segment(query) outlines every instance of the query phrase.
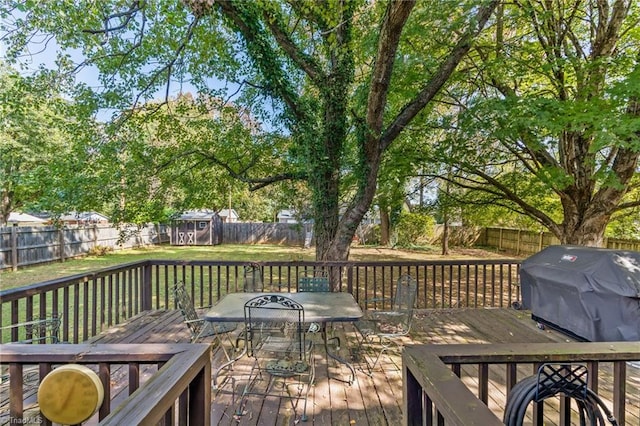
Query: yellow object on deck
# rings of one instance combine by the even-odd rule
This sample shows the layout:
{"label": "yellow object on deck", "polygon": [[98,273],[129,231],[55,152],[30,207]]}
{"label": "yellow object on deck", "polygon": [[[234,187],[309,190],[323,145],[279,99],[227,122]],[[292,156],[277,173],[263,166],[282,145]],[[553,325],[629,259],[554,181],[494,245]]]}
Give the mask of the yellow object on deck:
{"label": "yellow object on deck", "polygon": [[104,397],[104,392],[101,381],[96,373],[85,366],[74,364],[69,364],[57,368],[49,373],[42,381],[38,390],[38,401],[42,414],[48,419],[55,423],[68,424],[79,424],[90,418],[98,409],[101,405]]}

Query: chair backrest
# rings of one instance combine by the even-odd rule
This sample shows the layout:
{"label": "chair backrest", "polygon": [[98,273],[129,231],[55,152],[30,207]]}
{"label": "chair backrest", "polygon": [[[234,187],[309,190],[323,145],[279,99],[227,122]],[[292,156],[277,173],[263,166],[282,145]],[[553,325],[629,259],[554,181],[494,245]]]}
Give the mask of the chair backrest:
{"label": "chair backrest", "polygon": [[191,332],[192,336],[200,336],[204,323],[198,315],[195,309],[191,298],[187,292],[183,283],[180,282],[175,284],[173,289],[176,305],[180,310],[187,325]]}
{"label": "chair backrest", "polygon": [[276,294],[266,294],[251,299],[244,304],[244,311],[246,332],[252,337],[249,341],[249,350],[250,356],[267,338],[276,337],[284,344],[291,348],[290,354],[293,358],[304,359],[306,345],[304,308],[301,304],[287,297]]}
{"label": "chair backrest", "polygon": [[252,263],[244,267],[243,278],[244,279],[243,290],[245,292],[262,292],[264,288],[262,277],[262,269],[260,265],[256,263]]}
{"label": "chair backrest", "polygon": [[298,283],[298,292],[330,292],[329,278],[320,276],[304,276],[299,278]]}
{"label": "chair backrest", "polygon": [[392,305],[392,310],[406,314],[405,321],[408,328],[410,326],[413,315],[413,311],[417,295],[417,283],[415,279],[409,275],[401,275],[397,281],[395,294]]}
{"label": "chair backrest", "polygon": [[329,279],[326,270],[316,270],[313,274],[300,276],[298,280],[298,292],[330,292],[331,290]]}
{"label": "chair backrest", "polygon": [[30,321],[2,327],[1,332],[8,331],[9,336],[17,334],[17,340],[13,342],[6,342],[9,343],[53,343],[51,344],[59,343],[59,331],[61,323],[61,314],[56,315],[39,319],[34,319]]}

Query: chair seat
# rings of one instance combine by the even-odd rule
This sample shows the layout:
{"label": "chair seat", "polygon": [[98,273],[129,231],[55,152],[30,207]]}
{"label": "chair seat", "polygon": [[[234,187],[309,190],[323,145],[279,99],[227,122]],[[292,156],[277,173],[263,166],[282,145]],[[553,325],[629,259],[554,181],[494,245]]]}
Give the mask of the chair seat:
{"label": "chair seat", "polygon": [[380,311],[368,312],[364,318],[356,322],[355,325],[362,337],[359,341],[360,349],[366,342],[370,344],[375,343],[377,338],[378,347],[376,349],[376,358],[371,366],[367,361],[367,367],[368,373],[371,377],[374,368],[378,363],[382,354],[394,345],[401,347],[402,343],[401,338],[409,334],[411,326],[413,311],[417,293],[417,283],[415,279],[409,275],[403,275],[397,280],[396,293],[392,303],[392,309],[388,311]]}
{"label": "chair seat", "polygon": [[227,333],[234,331],[238,327],[238,323],[229,323],[226,322],[222,323],[208,323],[210,324],[203,333],[199,336],[200,338],[214,336],[218,334],[222,334]]}
{"label": "chair seat", "polygon": [[396,324],[388,322],[382,322],[374,320],[368,320],[360,320],[355,323],[356,327],[360,333],[364,336],[377,335],[382,335],[383,338],[385,334],[393,335],[400,335],[408,332],[407,327],[403,324]]}
{"label": "chair seat", "polygon": [[[283,336],[273,336],[269,335],[259,343],[256,343],[256,348],[262,353],[271,353],[292,354],[294,353],[298,356],[302,355],[300,353],[302,350],[302,354],[307,354],[312,350],[313,342],[309,341],[305,341],[301,343],[297,341],[292,341],[291,337]],[[302,349],[299,345],[303,345]]]}
{"label": "chair seat", "polygon": [[308,371],[310,367],[309,363],[303,360],[296,360],[281,359],[277,360],[273,360],[269,361],[265,364],[265,370],[270,374],[275,376],[284,377],[291,377]]}

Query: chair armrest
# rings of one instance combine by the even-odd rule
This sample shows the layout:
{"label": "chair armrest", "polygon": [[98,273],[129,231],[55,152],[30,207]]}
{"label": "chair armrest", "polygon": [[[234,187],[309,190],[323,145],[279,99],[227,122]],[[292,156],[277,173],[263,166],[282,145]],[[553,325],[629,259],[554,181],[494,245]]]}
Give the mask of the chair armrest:
{"label": "chair armrest", "polygon": [[405,320],[409,312],[405,311],[368,311],[364,318],[365,321],[369,321],[377,323],[397,323]]}

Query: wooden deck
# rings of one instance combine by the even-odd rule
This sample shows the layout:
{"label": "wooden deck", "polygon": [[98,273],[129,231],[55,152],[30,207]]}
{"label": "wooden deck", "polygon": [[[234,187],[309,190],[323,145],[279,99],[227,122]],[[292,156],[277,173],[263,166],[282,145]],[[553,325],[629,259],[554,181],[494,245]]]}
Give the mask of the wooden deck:
{"label": "wooden deck", "polygon": [[[402,373],[400,352],[396,351],[384,356],[371,378],[363,372],[362,356],[370,356],[356,352],[356,333],[351,325],[335,324],[334,330],[343,340],[340,356],[353,361],[357,369],[357,380],[351,385],[336,379],[348,377],[348,369],[332,360],[327,361],[322,345],[318,345],[316,356],[316,380],[310,394],[307,411],[309,418],[307,425],[397,425],[402,423]],[[567,337],[553,331],[539,329],[526,312],[507,309],[454,309],[417,311],[411,337],[405,339],[404,344],[494,343],[534,343],[571,341]],[[212,424],[231,425],[275,425],[294,424],[296,419],[288,399],[251,397],[241,406],[242,416],[235,415],[240,404],[232,396],[233,386],[239,393],[247,373],[247,363],[239,361],[230,374],[220,376],[218,389],[214,390],[211,410]],[[150,311],[139,315],[127,323],[111,329],[91,341],[98,343],[176,343],[189,341],[189,333],[178,311]],[[627,425],[640,425],[640,372],[634,367],[628,367],[633,371],[627,384]],[[490,398],[489,405],[500,417],[506,403],[505,378],[499,373],[491,372]],[[463,367],[462,375],[469,388],[475,389],[474,366]],[[607,387],[607,369],[603,366],[600,379],[601,393],[605,399],[611,391]],[[114,384],[122,393],[112,392],[112,407],[126,396],[126,384]],[[214,368],[223,360],[222,351],[215,347],[213,355]],[[531,370],[519,372],[519,378],[532,374]],[[298,417],[302,411],[301,401],[295,410]],[[555,424],[551,416],[544,424]]]}

